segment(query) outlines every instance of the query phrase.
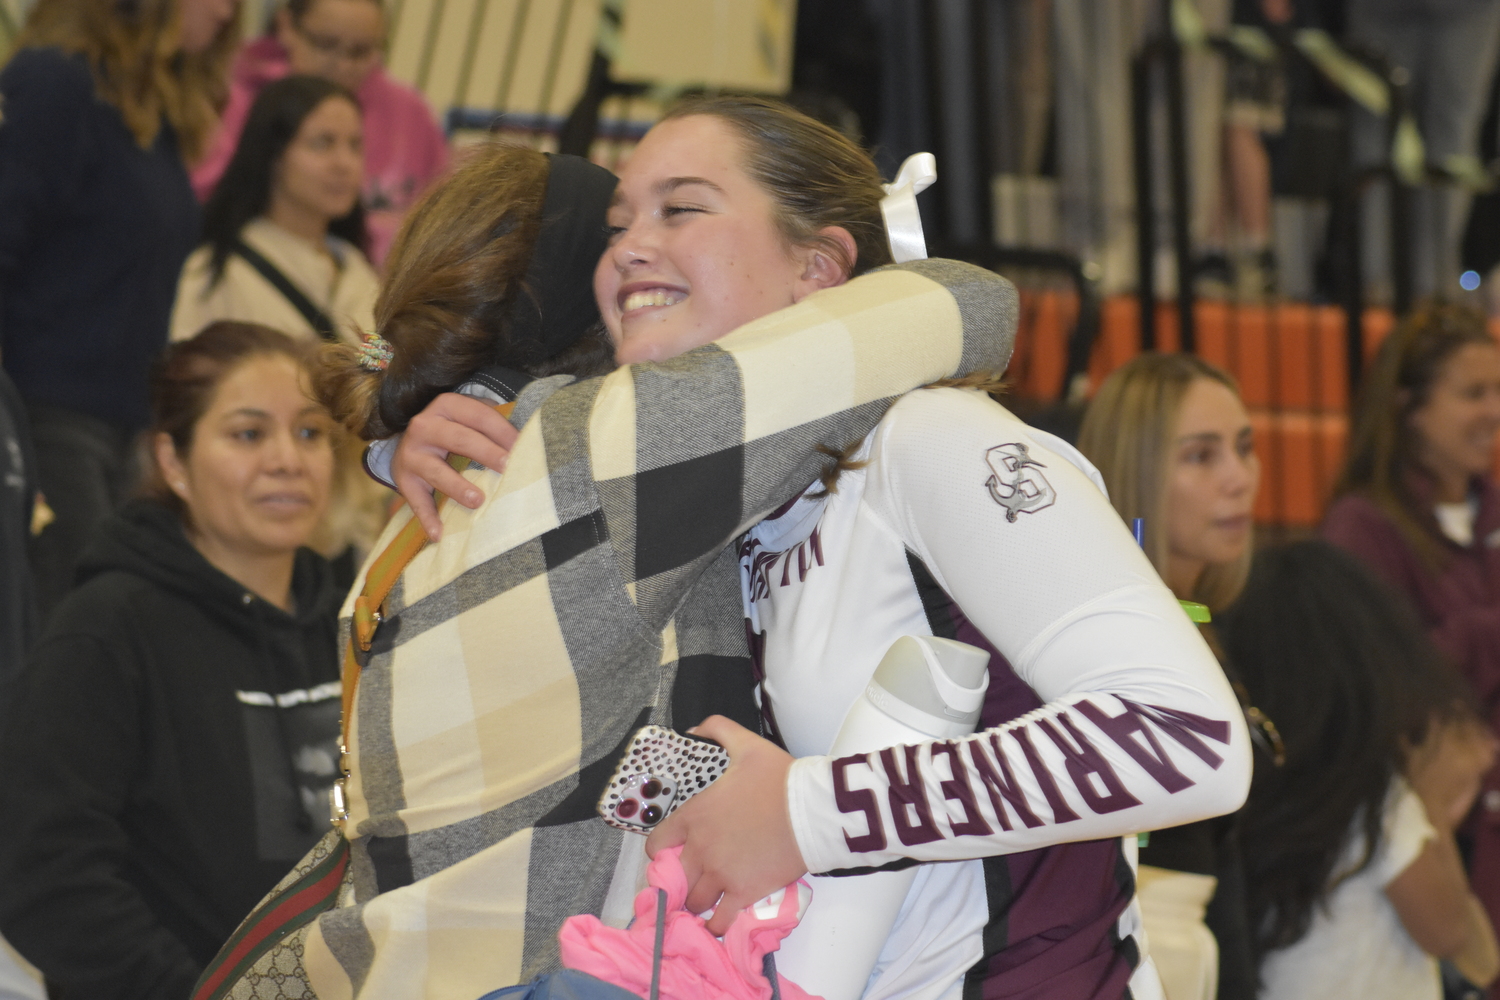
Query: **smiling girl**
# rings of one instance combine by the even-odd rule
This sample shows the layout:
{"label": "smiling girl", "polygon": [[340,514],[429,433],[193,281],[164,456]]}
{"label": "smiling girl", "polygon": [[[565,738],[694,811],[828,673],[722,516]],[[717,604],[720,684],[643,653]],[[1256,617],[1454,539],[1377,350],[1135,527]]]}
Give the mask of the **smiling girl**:
{"label": "smiling girl", "polygon": [[[712,719],[699,730],[725,744],[735,760],[728,774],[654,833],[652,847],[682,843],[693,911],[719,904],[709,929],[721,933],[738,909],[803,873],[916,861],[962,861],[926,867],[900,918],[890,913],[870,953],[882,952],[867,996],[949,996],[967,989],[1029,989],[1035,997],[1153,996],[1154,975],[1140,959],[1126,831],[1232,809],[1244,789],[1244,737],[1223,677],[1090,478],[1090,467],[1064,443],[1032,431],[978,392],[953,387],[910,395],[895,404],[872,434],[849,447],[832,495],[814,482],[742,540],[740,590],[753,630],[765,726],[801,759],[725,719]],[[846,281],[850,271],[887,258],[878,178],[867,156],[829,130],[765,101],[718,99],[684,104],[651,130],[626,167],[608,214],[610,244],[595,272],[595,294],[618,361],[692,356],[737,325]],[[874,804],[864,819],[846,816],[846,765],[827,756],[832,736],[889,643],[910,632],[991,644],[993,684],[982,735],[961,743],[895,748],[905,767],[874,763],[859,768],[860,794]],[[1165,711],[1184,711],[1215,741],[1201,758],[1173,741],[1162,758],[1182,781],[1144,772],[1126,744],[1104,735],[1110,717],[1134,720],[1123,691]],[[796,384],[816,398],[849,377],[811,346],[775,367],[755,350],[743,354],[745,367]],[[936,317],[885,302],[915,332]],[[699,721],[702,706],[677,702],[672,716],[679,727]],[[688,535],[702,511],[680,506],[672,531]],[[1003,774],[1009,799],[984,793],[981,774]],[[1024,490],[1039,500],[1020,512],[1000,499]],[[396,470],[425,447],[407,437]],[[472,485],[456,476],[444,490],[462,496]],[[923,824],[916,830],[901,801],[913,803]],[[971,808],[960,817],[946,804],[956,796]],[[1075,564],[1091,568],[1087,578],[1055,568]],[[1101,774],[1110,793],[1101,797],[1089,774]],[[720,604],[717,629],[736,630]],[[628,882],[624,852],[614,885]],[[765,560],[785,568],[770,579]]]}
{"label": "smiling girl", "polygon": [[305,355],[285,334],[245,324],[220,323],[169,349],[153,377],[152,474],[145,494],[105,523],[82,565],[80,586],[62,603],[6,700],[0,726],[0,811],[7,819],[0,832],[0,926],[13,945],[46,975],[51,997],[186,997],[202,968],[245,913],[327,828],[326,795],[333,778],[338,720],[335,595],[326,562],[302,546],[323,514],[333,465],[327,412],[309,397]]}
{"label": "smiling girl", "polygon": [[[1500,507],[1500,493],[1490,475],[1500,423],[1500,349],[1488,331],[1483,316],[1454,305],[1430,305],[1411,315],[1382,345],[1363,384],[1351,434],[1350,453],[1323,525],[1324,537],[1353,553],[1410,601],[1435,645],[1462,669],[1493,731],[1500,731]],[[1500,770],[1491,770],[1465,834],[1473,839],[1470,878],[1492,921],[1500,924]]]}

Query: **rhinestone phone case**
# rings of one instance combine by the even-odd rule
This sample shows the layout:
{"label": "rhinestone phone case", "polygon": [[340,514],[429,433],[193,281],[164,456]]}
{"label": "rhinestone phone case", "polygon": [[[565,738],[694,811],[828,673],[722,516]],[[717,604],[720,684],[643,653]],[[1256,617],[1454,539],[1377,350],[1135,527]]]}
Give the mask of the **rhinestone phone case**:
{"label": "rhinestone phone case", "polygon": [[642,834],[648,833],[676,808],[701,791],[723,774],[730,761],[727,751],[714,742],[681,734],[661,726],[650,725],[638,730],[629,742],[625,753],[598,804],[598,811],[606,823],[619,829]]}

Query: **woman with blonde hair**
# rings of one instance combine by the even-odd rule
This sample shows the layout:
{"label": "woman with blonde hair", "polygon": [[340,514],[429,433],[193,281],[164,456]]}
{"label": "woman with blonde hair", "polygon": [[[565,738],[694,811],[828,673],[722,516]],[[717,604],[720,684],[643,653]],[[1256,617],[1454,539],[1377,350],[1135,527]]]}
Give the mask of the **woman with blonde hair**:
{"label": "woman with blonde hair", "polygon": [[[1151,561],[1178,597],[1216,608],[1226,607],[1238,595],[1248,576],[1252,551],[1250,507],[1254,500],[1259,471],[1248,418],[1231,375],[1192,354],[1147,354],[1138,357],[1105,380],[1089,405],[1077,446],[1097,466],[1109,489],[1112,504],[1127,523],[1143,518],[1145,530],[1142,545]],[[1222,486],[1224,510],[1196,512],[1189,505],[1190,490],[1209,489]],[[1192,419],[1201,408],[1221,419],[1211,426]],[[1234,474],[1221,481],[1211,474],[1220,467]]]}
{"label": "woman with blonde hair", "polygon": [[[1249,418],[1232,376],[1194,355],[1146,353],[1131,361],[1104,380],[1085,414],[1077,446],[1101,472],[1115,509],[1127,523],[1142,519],[1144,549],[1159,574],[1180,600],[1195,602],[1215,613],[1233,602],[1246,583],[1252,554],[1252,509],[1260,473]],[[1238,851],[1231,819],[1219,818],[1151,833],[1140,855],[1140,899],[1153,957],[1170,1000],[1253,998],[1256,989]],[[1251,735],[1259,749],[1272,748],[1271,730],[1257,711],[1248,711]]]}
{"label": "woman with blonde hair", "polygon": [[236,0],[37,0],[0,77],[0,357],[28,408],[37,446],[40,486],[57,518],[39,537],[34,551],[41,605],[49,609],[69,587],[74,564],[94,524],[128,493],[132,478],[130,438],[147,423],[147,369],[164,344],[179,270],[198,239],[199,219],[186,168],[202,151],[224,93],[223,72],[234,45]]}

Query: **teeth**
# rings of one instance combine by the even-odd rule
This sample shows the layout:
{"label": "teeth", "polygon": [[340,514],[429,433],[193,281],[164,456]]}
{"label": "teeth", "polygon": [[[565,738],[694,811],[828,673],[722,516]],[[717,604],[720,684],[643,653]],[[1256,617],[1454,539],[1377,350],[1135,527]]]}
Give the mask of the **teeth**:
{"label": "teeth", "polygon": [[627,312],[646,307],[675,305],[685,297],[680,293],[655,290],[651,291],[643,291],[630,294],[625,300],[622,311]]}

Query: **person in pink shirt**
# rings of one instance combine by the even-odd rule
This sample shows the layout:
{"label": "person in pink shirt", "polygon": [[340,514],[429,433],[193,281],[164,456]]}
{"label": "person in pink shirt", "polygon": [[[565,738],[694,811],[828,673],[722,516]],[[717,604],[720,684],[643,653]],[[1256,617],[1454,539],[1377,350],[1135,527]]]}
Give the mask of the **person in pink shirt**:
{"label": "person in pink shirt", "polygon": [[368,257],[379,268],[404,213],[429,184],[446,171],[449,156],[445,138],[422,94],[388,76],[380,62],[386,34],[385,14],[379,0],[291,0],[277,12],[272,32],[243,46],[232,69],[229,99],[219,129],[190,176],[198,199],[206,201],[232,156],[250,107],[264,85],[292,73],[319,75],[341,84],[356,94],[363,108],[365,132],[365,173],[363,196],[369,233]]}

